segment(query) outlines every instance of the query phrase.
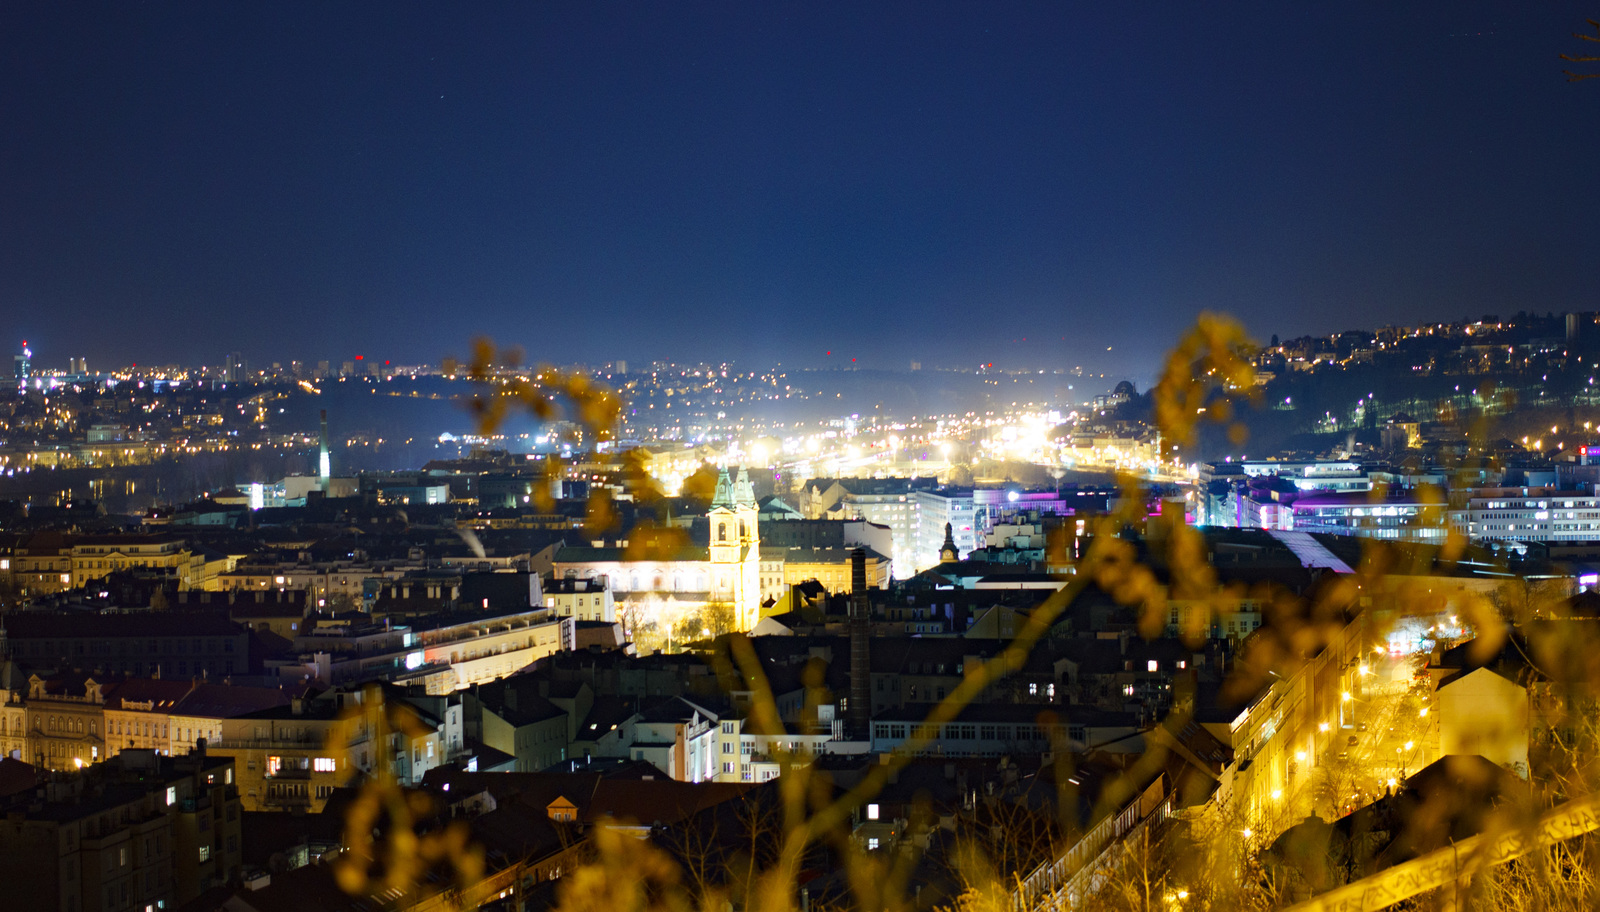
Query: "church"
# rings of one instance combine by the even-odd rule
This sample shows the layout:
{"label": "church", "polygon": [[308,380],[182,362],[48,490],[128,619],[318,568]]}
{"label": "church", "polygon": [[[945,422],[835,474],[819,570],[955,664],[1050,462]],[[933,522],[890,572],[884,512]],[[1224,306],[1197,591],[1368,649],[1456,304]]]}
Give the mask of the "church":
{"label": "church", "polygon": [[710,604],[727,604],[733,608],[736,630],[749,630],[759,621],[761,597],[758,507],[747,471],[742,467],[731,481],[726,469],[721,470],[707,515],[706,542],[690,544],[669,559],[637,560],[627,558],[624,547],[563,546],[554,556],[554,572],[558,578],[573,576],[582,579],[606,577],[619,613],[634,618],[654,618],[667,623]]}

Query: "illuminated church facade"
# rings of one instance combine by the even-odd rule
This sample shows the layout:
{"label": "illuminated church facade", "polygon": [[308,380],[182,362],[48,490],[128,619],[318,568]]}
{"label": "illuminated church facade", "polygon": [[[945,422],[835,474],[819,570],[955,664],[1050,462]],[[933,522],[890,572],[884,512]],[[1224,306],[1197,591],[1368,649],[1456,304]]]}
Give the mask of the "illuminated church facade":
{"label": "illuminated church facade", "polygon": [[733,479],[722,469],[707,516],[709,537],[705,546],[692,544],[670,559],[631,560],[623,547],[563,547],[555,554],[554,569],[556,577],[607,578],[619,614],[634,618],[654,618],[668,626],[684,614],[693,613],[710,604],[728,604],[733,610],[737,630],[749,630],[760,620],[761,594],[758,507],[747,471],[741,468]]}

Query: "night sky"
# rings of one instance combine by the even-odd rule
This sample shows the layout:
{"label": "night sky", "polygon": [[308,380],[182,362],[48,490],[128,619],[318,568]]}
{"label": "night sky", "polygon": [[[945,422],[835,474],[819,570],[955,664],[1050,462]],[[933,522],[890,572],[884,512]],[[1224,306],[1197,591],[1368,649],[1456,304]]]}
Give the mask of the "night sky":
{"label": "night sky", "polygon": [[257,363],[354,357],[435,362],[484,332],[548,361],[733,359],[747,367],[836,363],[1088,367],[1145,376],[1185,323],[1204,307],[1235,312],[1260,339],[1435,318],[1600,308],[1600,80],[1567,84],[1557,55],[1594,49],[1570,36],[1600,14],[1595,2],[1130,4],[1129,3],[220,3],[0,3],[0,322],[8,350],[27,337],[47,368],[84,354],[94,367],[156,362],[215,363],[235,348]]}

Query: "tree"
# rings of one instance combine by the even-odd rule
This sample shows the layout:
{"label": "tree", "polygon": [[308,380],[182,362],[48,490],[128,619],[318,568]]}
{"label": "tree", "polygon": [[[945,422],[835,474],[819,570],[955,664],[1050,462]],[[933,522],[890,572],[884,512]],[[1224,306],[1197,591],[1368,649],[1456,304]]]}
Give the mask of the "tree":
{"label": "tree", "polygon": [[701,640],[714,639],[737,630],[737,614],[733,605],[728,601],[717,600],[708,602],[695,611],[685,613],[672,626],[673,639],[678,645]]}
{"label": "tree", "polygon": [[20,589],[9,575],[0,576],[0,613],[18,609],[24,604],[25,600],[21,593]]}
{"label": "tree", "polygon": [[[1570,62],[1585,63],[1593,63],[1600,62],[1600,55],[1570,55],[1563,53],[1559,57]],[[1577,73],[1567,70],[1568,81],[1573,82],[1600,77],[1600,73]],[[1572,36],[1584,41],[1600,43],[1600,37],[1574,32]],[[1600,21],[1590,19],[1586,21],[1600,34]]]}

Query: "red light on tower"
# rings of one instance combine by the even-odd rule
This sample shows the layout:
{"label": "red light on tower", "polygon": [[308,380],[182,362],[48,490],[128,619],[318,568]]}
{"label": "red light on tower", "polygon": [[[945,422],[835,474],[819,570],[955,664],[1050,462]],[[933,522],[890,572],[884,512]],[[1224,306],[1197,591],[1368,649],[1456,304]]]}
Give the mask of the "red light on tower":
{"label": "red light on tower", "polygon": [[364,359],[364,356],[359,354],[355,356],[355,360],[359,361]]}

